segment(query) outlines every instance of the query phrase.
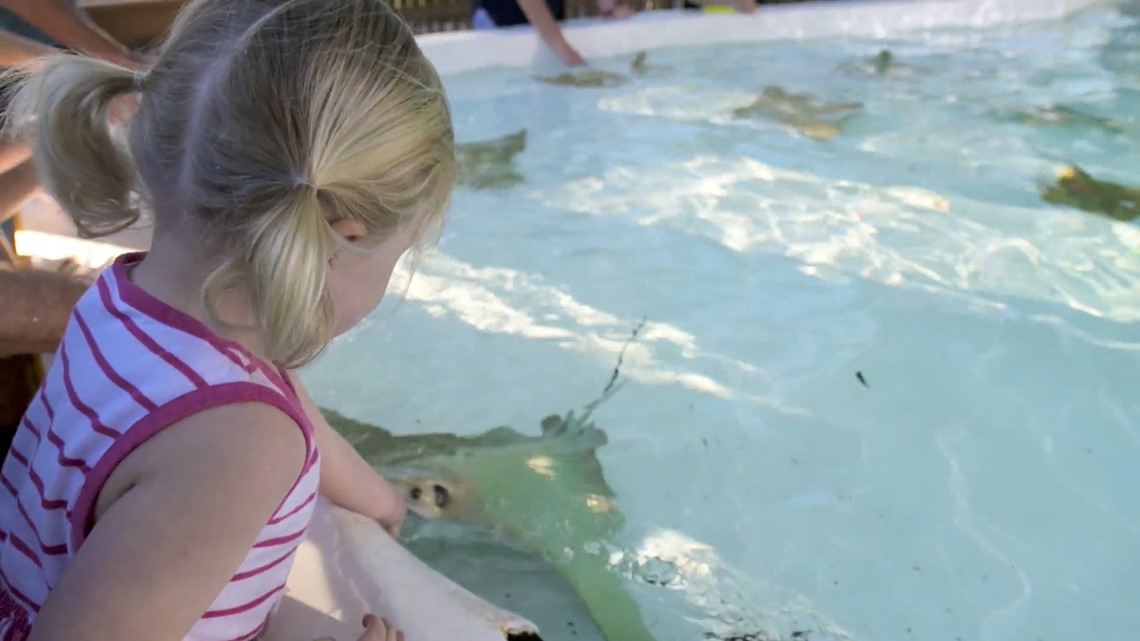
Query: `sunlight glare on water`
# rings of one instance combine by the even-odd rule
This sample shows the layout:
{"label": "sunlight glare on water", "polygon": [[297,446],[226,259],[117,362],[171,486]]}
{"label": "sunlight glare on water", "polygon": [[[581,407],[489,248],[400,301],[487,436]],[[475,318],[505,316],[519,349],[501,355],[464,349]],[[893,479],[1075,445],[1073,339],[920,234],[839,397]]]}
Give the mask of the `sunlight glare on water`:
{"label": "sunlight glare on water", "polygon": [[[304,377],[320,403],[401,433],[436,431],[476,434],[501,424],[535,435],[543,416],[580,408],[599,395],[633,326],[648,320],[623,359],[629,384],[599,409],[595,419],[610,439],[598,455],[627,519],[624,548],[686,549],[706,572],[685,591],[650,585],[631,573],[629,584],[662,641],[748,633],[761,622],[787,639],[801,619],[831,630],[832,638],[950,641],[1128,639],[1140,628],[1140,492],[1140,404],[1135,389],[1140,341],[1140,231],[1136,226],[1041,201],[1037,187],[1071,162],[1101,179],[1140,185],[1140,10],[1133,4],[1087,11],[1064,21],[990,30],[925,32],[876,41],[840,40],[742,44],[650,51],[645,75],[629,74],[629,56],[593,62],[631,77],[620,87],[589,89],[542,84],[522,69],[484,70],[446,78],[460,142],[487,140],[526,127],[527,148],[513,160],[525,181],[499,189],[458,188],[444,237],[401,297],[402,284],[366,322],[338,341]],[[472,589],[541,623],[547,640],[591,639],[587,616],[548,568],[497,544],[443,527],[416,534],[411,546]],[[831,141],[811,140],[774,121],[732,118],[768,84],[864,106]],[[1032,125],[1005,117],[1012,109],[1056,104],[1123,122],[1119,131],[1085,121],[1068,126]],[[884,47],[906,67],[879,78],[856,67]]]}

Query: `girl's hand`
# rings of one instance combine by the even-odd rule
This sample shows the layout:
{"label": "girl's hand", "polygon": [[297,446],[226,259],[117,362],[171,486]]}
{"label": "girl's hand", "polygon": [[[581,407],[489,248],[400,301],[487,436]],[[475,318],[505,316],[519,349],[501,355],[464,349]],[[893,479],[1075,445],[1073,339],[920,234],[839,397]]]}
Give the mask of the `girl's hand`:
{"label": "girl's hand", "polygon": [[[358,641],[405,641],[404,634],[398,630],[389,622],[383,618],[379,618],[371,614],[366,614],[363,619],[363,623],[365,630],[363,634],[359,637]],[[315,641],[338,641],[328,637],[323,637]]]}
{"label": "girl's hand", "polygon": [[404,641],[405,638],[403,632],[396,629],[390,622],[383,618],[375,617],[377,616],[369,614],[364,616],[363,622],[365,627],[365,631],[358,641]]}
{"label": "girl's hand", "polygon": [[406,517],[407,509],[403,495],[398,491],[389,483],[385,481],[388,496],[384,500],[384,504],[386,508],[377,520],[394,539],[398,537],[403,523]]}

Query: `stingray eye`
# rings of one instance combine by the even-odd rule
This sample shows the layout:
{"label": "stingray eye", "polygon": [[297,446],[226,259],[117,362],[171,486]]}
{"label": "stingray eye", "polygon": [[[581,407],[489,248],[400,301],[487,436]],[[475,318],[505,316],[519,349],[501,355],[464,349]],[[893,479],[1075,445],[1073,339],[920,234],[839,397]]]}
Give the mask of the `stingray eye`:
{"label": "stingray eye", "polygon": [[410,498],[414,501],[419,501],[422,496],[422,490],[418,486],[412,488],[409,493]]}
{"label": "stingray eye", "polygon": [[446,506],[449,502],[449,493],[447,489],[439,484],[435,484],[433,488],[434,500],[436,506],[442,508]]}

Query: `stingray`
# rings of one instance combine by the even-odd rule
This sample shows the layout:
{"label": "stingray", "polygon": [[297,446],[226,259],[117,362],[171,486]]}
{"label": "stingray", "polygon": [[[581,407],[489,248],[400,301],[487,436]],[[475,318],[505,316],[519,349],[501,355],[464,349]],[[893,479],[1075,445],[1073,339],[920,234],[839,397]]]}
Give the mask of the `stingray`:
{"label": "stingray", "polygon": [[593,409],[621,386],[615,386],[603,397],[588,406],[582,414],[551,415],[541,421],[541,435],[526,435],[504,425],[475,436],[434,433],[397,436],[379,427],[359,422],[328,409],[322,409],[325,418],[404,494],[410,510],[425,518],[448,518],[497,530],[555,566],[581,598],[606,641],[652,641],[638,605],[625,589],[622,576],[610,566],[611,542],[625,522],[614,493],[606,481],[595,451],[607,442],[607,437],[590,419]]}
{"label": "stingray", "polygon": [[1097,128],[1114,133],[1122,133],[1127,131],[1127,125],[1121,119],[1105,117],[1085,112],[1065,105],[1057,104],[1053,105],[1025,107],[1013,110],[1001,116],[1006,119],[1025,124],[1036,126]]}
{"label": "stingray", "polygon": [[457,161],[456,183],[475,189],[492,189],[509,187],[524,181],[524,177],[515,168],[513,164],[514,157],[526,149],[527,129],[521,129],[496,139],[459,144],[456,151]]}
{"label": "stingray", "polygon": [[1059,177],[1053,182],[1041,187],[1041,197],[1049,203],[1067,205],[1092,213],[1099,214],[1118,221],[1128,222],[1140,217],[1140,188],[1128,186],[1097,179],[1078,167],[1070,165],[1061,171]]}
{"label": "stingray", "polygon": [[839,133],[841,124],[862,110],[862,103],[827,102],[807,93],[795,93],[776,86],[769,86],[749,105],[735,109],[732,114],[738,119],[769,119],[794,128],[802,135],[819,140],[830,139]]}
{"label": "stingray", "polygon": [[650,63],[648,61],[648,55],[646,51],[639,51],[633,58],[630,63],[630,72],[637,76],[650,76],[666,74],[672,71],[672,67]]}
{"label": "stingray", "polygon": [[569,71],[553,76],[537,76],[536,79],[549,84],[585,88],[613,87],[623,85],[629,82],[628,77],[622,74],[595,68],[585,68],[579,70]]}
{"label": "stingray", "polygon": [[[561,73],[554,76],[536,76],[537,80],[550,84],[587,88],[611,87],[623,85],[629,82],[629,78],[622,74],[595,68],[589,67]],[[649,64],[647,52],[641,51],[636,53],[630,63],[630,70],[634,75],[643,76],[660,74],[670,71],[669,67]]]}
{"label": "stingray", "polygon": [[642,74],[647,71],[647,52],[643,51],[636,53],[630,64],[631,72]]}
{"label": "stingray", "polygon": [[855,61],[844,62],[839,65],[840,70],[850,75],[872,76],[882,78],[904,76],[913,76],[926,71],[898,61],[893,52],[888,49],[883,49],[873,56]]}

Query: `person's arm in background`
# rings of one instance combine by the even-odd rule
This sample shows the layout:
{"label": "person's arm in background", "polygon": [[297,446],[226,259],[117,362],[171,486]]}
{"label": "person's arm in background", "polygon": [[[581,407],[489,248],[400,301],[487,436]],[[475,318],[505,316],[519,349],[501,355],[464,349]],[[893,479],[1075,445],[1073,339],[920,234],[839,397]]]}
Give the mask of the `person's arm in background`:
{"label": "person's arm in background", "polygon": [[76,9],[66,5],[64,0],[0,0],[0,7],[7,9],[41,31],[69,47],[87,55],[104,59],[132,69],[142,69],[146,67],[145,57],[133,52],[97,27]]}
{"label": "person's arm in background", "polygon": [[607,19],[618,19],[630,17],[636,13],[633,9],[625,5],[616,3],[616,0],[597,0],[597,6],[600,14]]}
{"label": "person's arm in background", "polygon": [[[570,66],[577,66],[586,64],[584,60],[576,49],[566,40],[562,31],[545,0],[518,0],[519,5],[531,26],[538,32],[549,48],[566,64]],[[625,18],[633,15],[635,11],[624,5],[618,4],[616,0],[597,0],[598,9],[601,15],[607,19],[616,18]]]}
{"label": "person's arm in background", "polygon": [[0,29],[0,67],[12,67],[36,58],[52,55],[58,51],[54,48],[39,42]]}
{"label": "person's arm in background", "polygon": [[558,24],[545,0],[518,0],[519,6],[530,24],[539,34],[548,47],[568,66],[575,66],[584,65],[585,61],[578,52],[565,38]]}

